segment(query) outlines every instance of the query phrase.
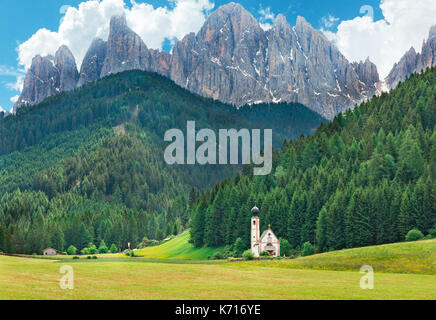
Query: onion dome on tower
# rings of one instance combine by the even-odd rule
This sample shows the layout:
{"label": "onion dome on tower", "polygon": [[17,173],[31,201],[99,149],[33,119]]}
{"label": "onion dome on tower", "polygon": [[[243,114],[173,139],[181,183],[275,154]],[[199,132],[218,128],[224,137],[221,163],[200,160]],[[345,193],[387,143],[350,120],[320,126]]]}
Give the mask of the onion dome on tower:
{"label": "onion dome on tower", "polygon": [[256,206],[254,206],[251,211],[253,216],[258,216],[258,215],[260,211],[258,207]]}

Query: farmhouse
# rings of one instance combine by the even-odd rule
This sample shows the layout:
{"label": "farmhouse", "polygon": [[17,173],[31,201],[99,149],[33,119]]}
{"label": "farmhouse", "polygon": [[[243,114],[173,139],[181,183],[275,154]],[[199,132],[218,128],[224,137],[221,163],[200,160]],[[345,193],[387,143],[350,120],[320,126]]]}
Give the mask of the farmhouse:
{"label": "farmhouse", "polygon": [[259,257],[261,252],[265,251],[269,253],[270,256],[277,257],[280,255],[280,242],[279,240],[272,230],[270,224],[268,229],[263,232],[260,237],[260,227],[259,210],[256,206],[252,209],[251,230],[251,249],[255,257]]}
{"label": "farmhouse", "polygon": [[57,254],[57,250],[56,250],[52,248],[48,248],[44,250],[43,251],[43,255],[46,256],[55,256]]}

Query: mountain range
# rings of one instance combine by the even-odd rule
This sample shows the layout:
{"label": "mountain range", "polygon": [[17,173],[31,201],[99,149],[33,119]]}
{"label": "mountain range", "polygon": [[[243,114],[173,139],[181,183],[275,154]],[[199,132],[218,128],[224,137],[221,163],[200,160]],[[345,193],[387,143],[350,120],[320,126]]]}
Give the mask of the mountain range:
{"label": "mountain range", "polygon": [[428,40],[423,42],[421,53],[417,53],[413,47],[404,55],[398,63],[396,63],[386,79],[386,84],[390,90],[397,86],[399,82],[404,82],[410,74],[420,72],[430,67],[430,68],[436,65],[436,24],[430,30]]}
{"label": "mountain range", "polygon": [[14,112],[20,105],[39,103],[45,98],[63,91],[71,90],[88,82],[96,80],[111,74],[134,69],[156,72],[171,79],[177,84],[205,97],[209,97],[237,106],[267,102],[300,102],[327,118],[332,119],[336,114],[377,93],[376,86],[379,80],[376,66],[368,60],[358,63],[350,63],[328,39],[320,31],[316,30],[303,18],[299,17],[295,26],[291,27],[283,15],[278,15],[273,27],[265,32],[256,19],[239,4],[231,3],[220,7],[210,16],[197,34],[191,33],[176,43],[171,53],[149,49],[141,38],[128,27],[125,16],[115,16],[111,18],[109,40],[95,39],[82,62],[80,72],[77,71],[75,60],[71,52],[66,46],[62,46],[54,56],[35,57],[26,77],[22,93],[14,107]]}
{"label": "mountain range", "polygon": [[[190,33],[175,44],[171,53],[149,49],[139,35],[129,28],[125,16],[113,16],[110,22],[110,31],[107,41],[94,39],[78,71],[74,57],[68,47],[61,46],[55,56],[35,57],[25,79],[22,93],[12,111],[25,104],[35,104],[50,96],[79,87],[88,82],[97,80],[111,74],[134,69],[156,72],[171,79],[177,84],[197,94],[239,107],[248,104],[286,102],[299,102],[328,119],[381,92],[382,85],[375,65],[369,60],[350,63],[322,32],[313,28],[303,17],[298,17],[295,26],[291,26],[283,15],[278,15],[272,28],[265,31],[254,17],[240,5],[233,2],[220,7],[210,15],[198,33]],[[431,29],[428,41],[423,43],[422,54],[417,54],[413,48],[397,63],[385,81],[390,90],[410,75],[436,63],[436,25]]]}

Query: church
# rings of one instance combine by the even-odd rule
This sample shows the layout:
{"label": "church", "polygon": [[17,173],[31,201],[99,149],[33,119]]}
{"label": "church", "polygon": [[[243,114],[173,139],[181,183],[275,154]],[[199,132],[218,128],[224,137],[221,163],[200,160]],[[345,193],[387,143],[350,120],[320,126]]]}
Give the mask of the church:
{"label": "church", "polygon": [[280,242],[279,240],[272,230],[270,224],[267,230],[265,230],[260,236],[260,227],[259,210],[256,206],[250,211],[252,212],[251,225],[251,250],[255,257],[259,257],[261,252],[265,251],[269,253],[270,256],[275,257],[280,256]]}

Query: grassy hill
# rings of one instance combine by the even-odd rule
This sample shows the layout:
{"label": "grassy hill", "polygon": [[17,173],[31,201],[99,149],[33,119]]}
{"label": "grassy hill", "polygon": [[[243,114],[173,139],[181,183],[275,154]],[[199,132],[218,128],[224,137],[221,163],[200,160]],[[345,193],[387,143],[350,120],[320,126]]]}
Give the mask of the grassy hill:
{"label": "grassy hill", "polygon": [[166,243],[159,246],[146,248],[142,249],[136,251],[136,254],[141,256],[145,258],[166,259],[196,259],[203,260],[212,257],[217,248],[204,247],[202,248],[196,248],[189,242],[190,234],[188,230],[182,234],[174,239]]}
{"label": "grassy hill", "polygon": [[[376,272],[422,274],[436,275],[436,239],[421,241],[399,243],[342,250],[325,253],[289,260],[234,262],[237,264],[278,268],[301,269],[329,270],[342,271],[359,271],[363,265],[369,265],[373,267]],[[166,243],[159,246],[141,249],[136,251],[137,255],[150,259],[196,259],[204,260],[212,257],[215,251],[220,249],[211,247],[195,248],[189,241],[189,233],[188,231]]]}
{"label": "grassy hill", "polygon": [[369,265],[374,268],[374,272],[420,274],[436,275],[436,239],[422,241],[399,243],[384,245],[342,250],[298,258],[293,260],[287,260],[268,262],[261,261],[245,262],[242,264],[282,268],[301,269],[331,270],[342,271],[359,271],[362,266]]}

